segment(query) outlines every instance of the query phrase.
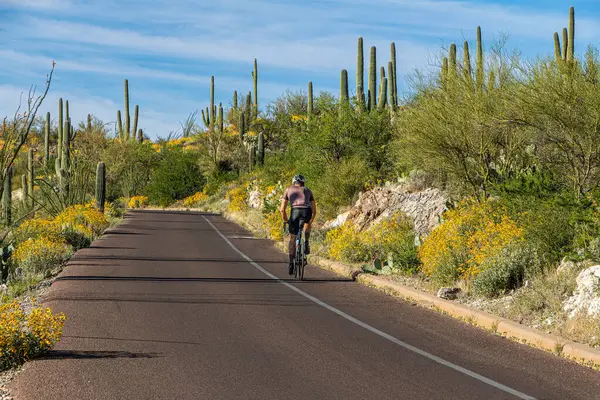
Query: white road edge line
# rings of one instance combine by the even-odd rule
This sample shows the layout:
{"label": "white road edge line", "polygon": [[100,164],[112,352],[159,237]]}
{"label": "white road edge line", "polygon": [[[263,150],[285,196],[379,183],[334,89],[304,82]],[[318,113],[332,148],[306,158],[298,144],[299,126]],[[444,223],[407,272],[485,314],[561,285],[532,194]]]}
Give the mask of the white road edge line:
{"label": "white road edge line", "polygon": [[406,349],[468,376],[524,400],[536,400],[534,397],[527,395],[493,380],[450,362],[402,341],[401,340],[363,322],[328,304],[292,285],[267,271],[236,247],[228,238],[224,236],[206,216],[202,216],[208,223],[231,248],[239,254],[249,263],[264,274],[284,285],[306,298],[336,314],[368,330]]}

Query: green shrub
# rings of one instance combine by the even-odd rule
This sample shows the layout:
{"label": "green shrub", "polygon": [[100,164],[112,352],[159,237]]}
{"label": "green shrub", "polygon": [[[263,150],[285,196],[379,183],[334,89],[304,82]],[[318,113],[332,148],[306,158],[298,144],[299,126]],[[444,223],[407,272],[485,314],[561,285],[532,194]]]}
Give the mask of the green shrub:
{"label": "green shrub", "polygon": [[480,295],[488,297],[495,297],[521,287],[526,277],[535,275],[540,272],[540,262],[534,249],[522,242],[520,242],[505,248],[497,255],[485,261],[483,271],[474,279],[472,288],[474,293]]}
{"label": "green shrub", "polygon": [[420,266],[414,241],[414,234],[412,222],[409,217],[401,213],[397,213],[390,218],[363,231],[357,231],[352,223],[347,223],[342,226],[327,232],[325,243],[328,249],[328,255],[334,259],[351,262],[365,262],[377,259],[393,260],[394,268],[406,271],[414,271]]}
{"label": "green shrub", "polygon": [[148,189],[148,196],[151,203],[165,207],[176,201],[192,195],[197,192],[201,192],[206,181],[198,164],[198,159],[197,155],[179,148],[171,148],[162,152],[162,158],[159,163],[157,168],[153,171]]}

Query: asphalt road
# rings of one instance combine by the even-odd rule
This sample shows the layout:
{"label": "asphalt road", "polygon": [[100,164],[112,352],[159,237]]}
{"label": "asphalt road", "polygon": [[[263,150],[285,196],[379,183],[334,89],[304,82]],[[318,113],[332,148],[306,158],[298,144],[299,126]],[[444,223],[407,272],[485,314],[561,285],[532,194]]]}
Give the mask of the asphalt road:
{"label": "asphalt road", "polygon": [[148,211],[131,213],[123,224],[93,243],[92,247],[78,252],[52,287],[45,304],[68,315],[63,338],[49,357],[31,362],[10,386],[15,400],[70,399],[386,399],[600,399],[600,373],[534,349],[492,335],[445,316],[396,299],[309,265],[306,270],[307,281],[296,282],[287,275],[287,257],[276,251],[268,241],[252,239],[247,231],[217,215]]}

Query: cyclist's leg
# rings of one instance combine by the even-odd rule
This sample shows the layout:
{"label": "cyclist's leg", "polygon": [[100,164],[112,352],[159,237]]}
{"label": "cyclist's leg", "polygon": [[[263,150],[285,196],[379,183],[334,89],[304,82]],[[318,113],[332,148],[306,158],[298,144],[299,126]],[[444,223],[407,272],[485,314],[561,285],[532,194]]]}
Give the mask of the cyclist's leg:
{"label": "cyclist's leg", "polygon": [[289,221],[289,242],[288,246],[289,258],[289,271],[291,275],[293,272],[293,264],[295,256],[296,248],[296,236],[299,230],[299,219],[301,216],[297,209],[292,208],[291,211]]}
{"label": "cyclist's leg", "polygon": [[305,246],[306,254],[310,254],[310,250],[309,243],[311,228],[310,220],[312,219],[312,211],[309,207],[306,212],[306,225],[305,223],[304,228]]}

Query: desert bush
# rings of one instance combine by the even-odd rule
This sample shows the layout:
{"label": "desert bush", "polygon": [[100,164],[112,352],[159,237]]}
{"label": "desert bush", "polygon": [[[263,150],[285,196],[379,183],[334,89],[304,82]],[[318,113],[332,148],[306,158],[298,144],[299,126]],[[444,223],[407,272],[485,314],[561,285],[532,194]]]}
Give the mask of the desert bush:
{"label": "desert bush", "polygon": [[13,241],[17,244],[23,243],[27,240],[44,236],[53,241],[59,241],[61,238],[61,230],[59,225],[52,219],[30,219],[25,221],[13,231],[12,235]]}
{"label": "desert bush", "polygon": [[184,206],[187,207],[192,207],[196,206],[200,203],[208,198],[208,195],[202,192],[196,192],[194,195],[186,197],[183,201]]}
{"label": "desert bush", "polygon": [[206,180],[198,164],[198,155],[194,152],[189,152],[179,148],[172,148],[163,152],[157,168],[152,171],[150,182],[147,188],[147,192],[151,203],[166,207],[175,201],[180,200],[202,190]]}
{"label": "desert bush", "polygon": [[484,270],[493,266],[490,260],[502,253],[503,249],[513,244],[523,240],[524,232],[515,221],[503,214],[503,210],[491,201],[480,203],[469,204],[465,201],[456,209],[447,211],[444,215],[444,222],[433,230],[419,249],[419,258],[423,264],[422,269],[425,274],[441,284],[452,284],[457,277],[470,281]]}
{"label": "desert bush", "polygon": [[393,259],[394,266],[406,271],[415,270],[420,265],[417,256],[417,251],[414,241],[415,235],[412,222],[409,217],[401,213],[397,213],[391,217],[363,231],[358,231],[352,223],[347,223],[328,232],[326,236],[325,243],[329,257],[337,260],[353,262],[364,262],[376,259]]}
{"label": "desert bush", "polygon": [[18,266],[22,268],[25,274],[34,274],[45,273],[67,260],[72,255],[72,249],[64,240],[56,241],[48,239],[49,238],[43,236],[29,239],[17,246],[13,254],[13,260]]}
{"label": "desert bush", "polygon": [[66,209],[53,220],[60,226],[62,231],[69,230],[78,232],[83,236],[87,238],[90,242],[102,234],[102,233],[108,226],[108,222],[104,214],[103,214],[94,208],[84,205],[75,205]]}
{"label": "desert bush", "polygon": [[148,206],[149,202],[149,200],[147,196],[133,196],[129,201],[127,207],[131,209],[138,209],[143,208]]}
{"label": "desert bush", "polygon": [[54,347],[61,337],[65,319],[65,314],[53,314],[51,309],[36,306],[29,314],[16,302],[0,305],[0,371],[18,366],[27,360],[40,356]]}
{"label": "desert bush", "polygon": [[495,297],[506,293],[511,290],[521,287],[527,277],[533,277],[540,273],[541,269],[541,264],[536,251],[524,242],[519,242],[505,247],[497,254],[484,260],[482,267],[482,272],[477,275],[474,279],[472,289],[475,294],[490,297]]}
{"label": "desert bush", "polygon": [[227,207],[229,212],[240,212],[246,210],[248,206],[247,203],[247,191],[245,186],[235,186],[226,192],[225,199],[229,202]]}

